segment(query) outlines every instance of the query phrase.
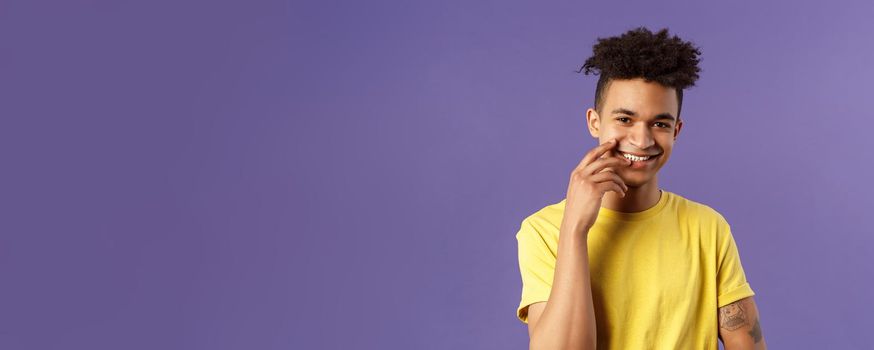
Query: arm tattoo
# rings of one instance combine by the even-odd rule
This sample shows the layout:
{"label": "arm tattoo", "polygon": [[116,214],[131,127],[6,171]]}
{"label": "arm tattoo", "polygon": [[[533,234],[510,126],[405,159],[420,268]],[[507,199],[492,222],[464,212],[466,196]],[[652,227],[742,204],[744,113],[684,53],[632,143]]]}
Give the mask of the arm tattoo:
{"label": "arm tattoo", "polygon": [[747,316],[740,300],[735,302],[727,305],[719,309],[719,313],[720,327],[730,330],[735,330],[747,324]]}
{"label": "arm tattoo", "polygon": [[762,334],[759,321],[757,317],[755,324],[754,323],[753,329],[748,332],[751,337],[753,338],[755,343],[758,343],[762,338]]}
{"label": "arm tattoo", "polygon": [[[729,304],[719,309],[719,321],[720,327],[732,331],[750,324],[748,321],[749,316],[744,306],[743,300],[739,300],[739,301]],[[757,316],[751,330],[747,332],[756,344],[762,340],[762,333],[760,323]]]}

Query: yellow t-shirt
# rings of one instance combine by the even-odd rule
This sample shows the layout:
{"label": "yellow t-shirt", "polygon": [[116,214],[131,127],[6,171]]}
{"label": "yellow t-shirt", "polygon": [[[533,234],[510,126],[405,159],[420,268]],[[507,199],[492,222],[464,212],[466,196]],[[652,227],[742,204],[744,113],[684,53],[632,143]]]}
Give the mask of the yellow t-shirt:
{"label": "yellow t-shirt", "polygon": [[[718,349],[718,308],[754,294],[746,279],[729,225],[722,215],[710,207],[662,189],[657,205],[640,212],[624,213],[602,207],[588,237],[590,273],[599,349]],[[517,234],[519,263],[523,287],[516,317],[527,324],[527,306],[533,303],[548,300],[553,280],[560,228],[566,199],[558,203],[549,205],[525,218]]]}

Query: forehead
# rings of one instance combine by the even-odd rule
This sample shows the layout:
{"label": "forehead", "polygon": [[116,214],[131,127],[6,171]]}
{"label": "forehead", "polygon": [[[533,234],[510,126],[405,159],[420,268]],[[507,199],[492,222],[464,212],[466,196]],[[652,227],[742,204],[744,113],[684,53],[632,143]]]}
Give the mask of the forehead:
{"label": "forehead", "polygon": [[607,87],[605,97],[604,104],[606,108],[604,108],[605,113],[609,113],[616,108],[624,108],[641,113],[645,118],[662,113],[669,113],[675,116],[678,114],[678,103],[676,89],[667,87],[655,82],[647,82],[643,79],[635,79],[611,80]]}

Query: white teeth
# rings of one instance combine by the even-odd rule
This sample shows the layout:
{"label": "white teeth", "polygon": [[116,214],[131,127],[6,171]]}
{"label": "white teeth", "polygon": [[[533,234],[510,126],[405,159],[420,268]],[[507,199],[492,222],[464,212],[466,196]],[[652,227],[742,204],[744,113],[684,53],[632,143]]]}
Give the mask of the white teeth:
{"label": "white teeth", "polygon": [[622,154],[624,157],[633,161],[644,161],[650,159],[652,156],[641,157],[633,155],[622,153]]}

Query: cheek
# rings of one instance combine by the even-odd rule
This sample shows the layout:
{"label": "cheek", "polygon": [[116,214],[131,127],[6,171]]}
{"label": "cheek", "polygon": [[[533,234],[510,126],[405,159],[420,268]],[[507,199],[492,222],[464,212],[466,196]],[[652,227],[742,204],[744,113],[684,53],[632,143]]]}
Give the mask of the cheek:
{"label": "cheek", "polygon": [[617,130],[606,129],[608,130],[602,130],[601,134],[600,135],[600,139],[606,141],[611,139],[615,139],[621,142],[625,139],[626,135],[624,133],[616,131]]}
{"label": "cheek", "polygon": [[613,137],[620,136],[621,133],[622,135],[622,129],[618,128],[613,125],[609,123],[605,124],[606,123],[602,123],[601,125],[600,123],[600,133],[602,137]]}
{"label": "cheek", "polygon": [[670,156],[672,152],[673,148],[673,144],[672,140],[663,140],[660,142],[658,142],[658,144],[665,156]]}

